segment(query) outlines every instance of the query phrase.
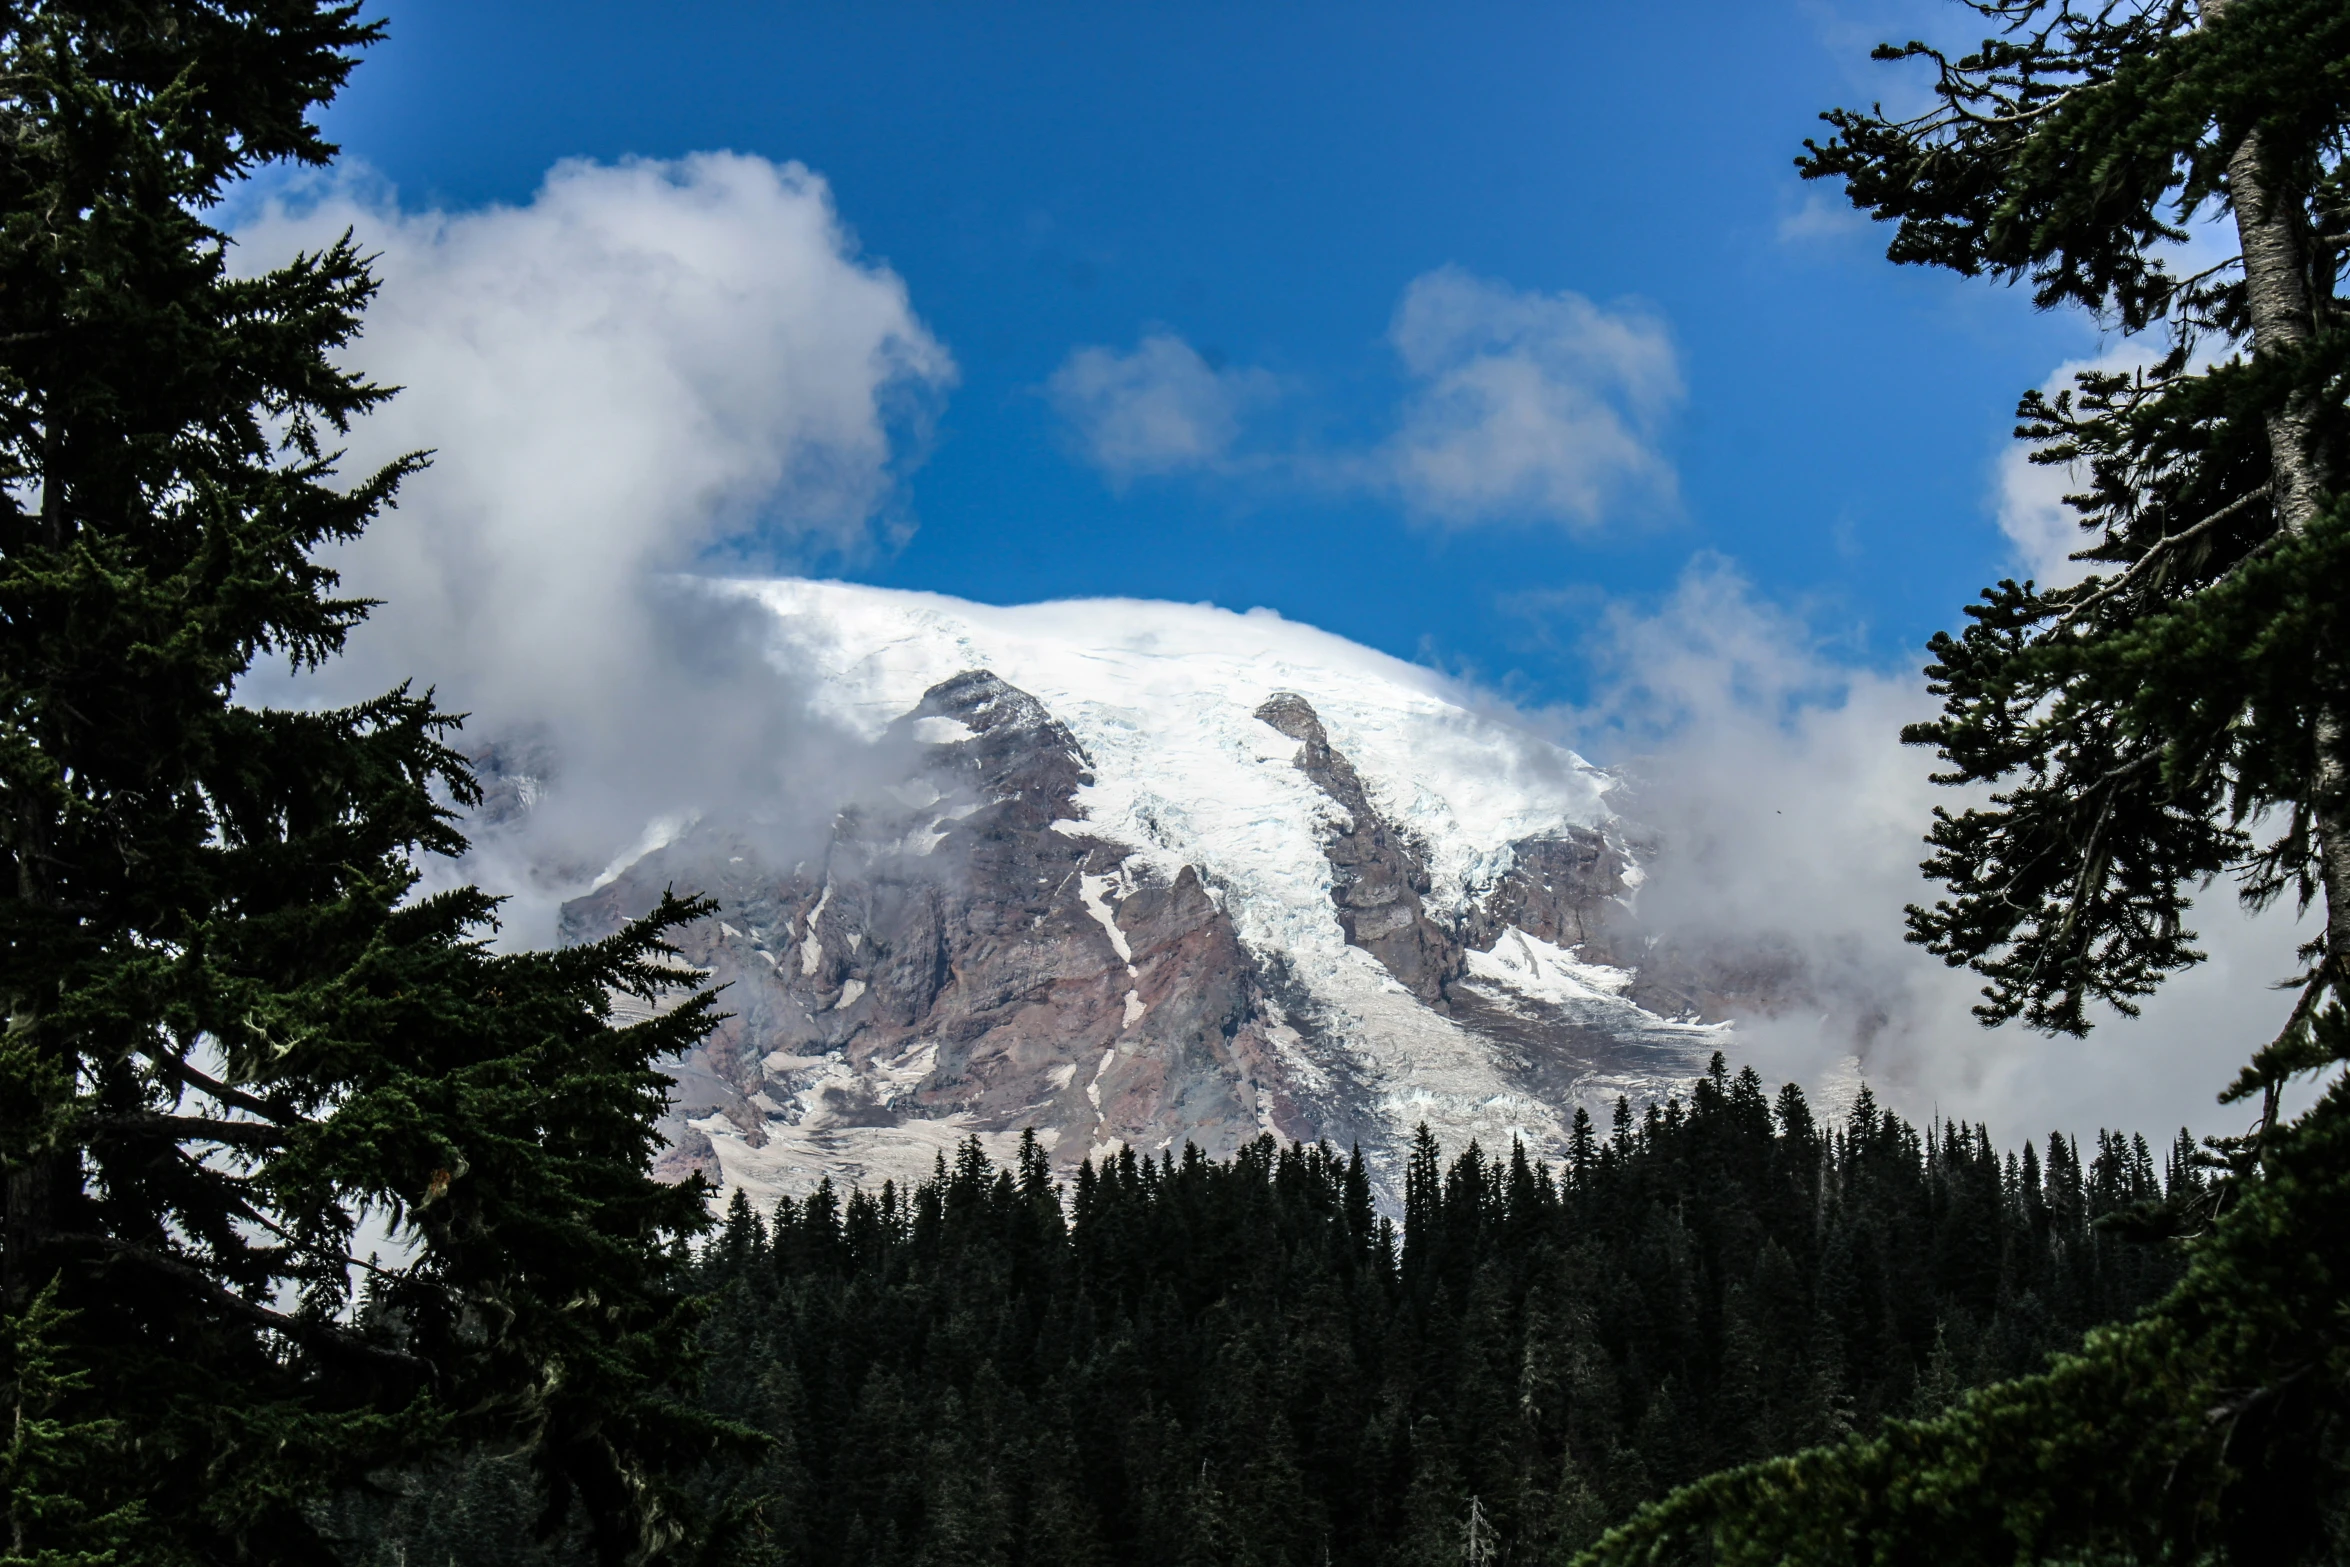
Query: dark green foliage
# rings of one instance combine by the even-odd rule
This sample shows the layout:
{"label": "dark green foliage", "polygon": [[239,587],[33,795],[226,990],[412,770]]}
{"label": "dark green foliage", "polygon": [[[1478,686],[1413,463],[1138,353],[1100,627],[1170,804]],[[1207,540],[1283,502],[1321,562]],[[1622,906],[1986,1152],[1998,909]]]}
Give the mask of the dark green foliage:
{"label": "dark green foliage", "polygon": [[89,1499],[104,1492],[103,1467],[122,1462],[127,1449],[118,1420],[61,1418],[74,1396],[88,1389],[89,1376],[65,1363],[55,1341],[63,1323],[54,1282],[1,1326],[6,1380],[0,1392],[13,1416],[0,1460],[0,1495],[7,1499],[7,1544],[0,1552],[3,1567],[114,1567],[141,1535],[138,1503],[130,1502],[99,1513]]}
{"label": "dark green foliage", "polygon": [[2350,1265],[2350,1085],[2336,1083],[2317,1110],[2277,1132],[2262,1180],[2242,1183],[2211,1233],[2196,1243],[2180,1287],[2140,1320],[2099,1330],[2045,1373],[1980,1389],[1939,1419],[1890,1425],[1882,1434],[1710,1477],[1643,1513],[1588,1558],[1593,1567],[1689,1561],[1748,1567],[1793,1563],[1930,1561],[1955,1567],[2046,1561],[2339,1561],[2350,1548],[2350,1512],[2343,1505],[2344,1393],[2350,1389],[2350,1325],[2341,1309]]}
{"label": "dark green foliage", "polygon": [[[2190,892],[2226,872],[2255,907],[2289,890],[2325,914],[2292,1018],[2227,1095],[2265,1099],[2259,1133],[2224,1145],[2233,1179],[2209,1193],[2128,1216],[2137,1232],[2191,1234],[2183,1283],[2137,1322],[2100,1332],[2046,1373],[1982,1389],[1935,1418],[1709,1478],[1645,1512],[1591,1555],[1593,1563],[2340,1562],[2350,1551],[2350,1289],[2350,1087],[2336,1070],[2350,1052],[2350,678],[2350,508],[2343,499],[2350,330],[2338,298],[2350,129],[2350,8],[2334,0],[2138,0],[2077,10],[2064,0],[1979,0],[2000,34],[1957,61],[1914,44],[1879,56],[1936,62],[1938,107],[1912,122],[1838,111],[1837,138],[1802,161],[1807,175],[1843,177],[1858,205],[1900,223],[1892,258],[2031,280],[2040,304],[2084,304],[2127,332],[2164,329],[2160,360],[2138,375],[2084,374],[2070,394],[2024,399],[2020,432],[2043,462],[2080,464],[2088,581],[2056,591],[2003,582],[1972,609],[1973,627],[1932,644],[1943,718],[1909,731],[1950,763],[1945,781],[1995,785],[1988,807],[1937,815],[1928,865],[1952,896],[1911,916],[1913,936],[1990,979],[1981,1015],[2079,1034],[2095,1000],[2124,1009],[2198,954],[2184,922]],[[2232,220],[2240,252],[2229,264],[2180,278],[2162,251],[2199,208]],[[2307,1072],[2336,1074],[2306,1115],[2282,1122],[2279,1090]]]}
{"label": "dark green foliage", "polygon": [[[1897,224],[1891,258],[2029,281],[2040,304],[2082,304],[2119,328],[2163,338],[2146,371],[2082,373],[2071,392],[2023,399],[2019,432],[2038,462],[2073,466],[2089,581],[2057,590],[2006,581],[1985,593],[1963,635],[1936,637],[1930,671],[1945,714],[1907,733],[1944,756],[1947,781],[1994,785],[1990,806],[1937,815],[1928,867],[1952,895],[1910,916],[1916,939],[1989,978],[1983,1016],[2079,1034],[2095,1001],[2129,1011],[2164,975],[2199,958],[2186,918],[2192,894],[2218,873],[2235,872],[2255,905],[2291,889],[2306,902],[2350,866],[2333,814],[2341,807],[2350,531],[2329,477],[2342,470],[2350,331],[2334,298],[2343,223],[2343,132],[2350,123],[2350,12],[2335,0],[2148,0],[2079,10],[2043,0],[1973,3],[2000,31],[1958,60],[1913,44],[1878,55],[1934,62],[1938,107],[1914,121],[1840,110],[1826,116],[1838,134],[1799,160],[1807,177],[1842,177],[1856,205]],[[2245,225],[2251,262],[2182,277],[2165,249],[2210,203]],[[2350,924],[2328,940],[2350,952]]]}
{"label": "dark green foliage", "polygon": [[2031,282],[2037,305],[2082,305],[2134,333],[2185,309],[2196,324],[2219,312],[2236,331],[2243,327],[2241,287],[2199,276],[2182,277],[2158,246],[2186,239],[2184,226],[2201,202],[2229,195],[2230,159],[2247,133],[2259,132],[2272,172],[2303,183],[2331,172],[2350,95],[2350,16],[2329,0],[2233,0],[2223,5],[2144,0],[2088,7],[2037,0],[1960,0],[1995,32],[1958,59],[1920,43],[1879,46],[1880,61],[1927,60],[1936,68],[1935,106],[1914,120],[1840,109],[1821,116],[1837,134],[1798,163],[1808,177],[1842,177],[1854,205],[1899,225],[1888,258]]}
{"label": "dark green foliage", "polygon": [[[8,1552],[31,1561],[328,1561],[320,1503],[367,1472],[484,1438],[527,1452],[558,1504],[576,1499],[607,1559],[640,1556],[673,1536],[657,1471],[707,1452],[715,1428],[671,1395],[694,1344],[676,1249],[704,1223],[700,1193],[649,1179],[665,1082],[651,1067],[708,1031],[707,997],[626,1029],[610,1022],[615,992],[650,1000],[682,984],[660,932],[700,909],[673,903],[604,944],[558,955],[492,955],[492,901],[471,889],[411,902],[418,856],[462,849],[451,810],[475,791],[447,736],[455,721],[406,688],[344,711],[259,710],[233,701],[236,680],[264,655],[309,667],[334,655],[367,606],[342,597],[317,553],[368,526],[418,459],[346,480],[330,440],[389,393],[337,364],[376,285],[349,242],[237,279],[208,216],[232,183],[264,163],[328,160],[312,119],[379,32],[350,5],[304,0],[0,4],[0,1012],[0,1306],[8,1320]],[[383,1267],[352,1254],[363,1213],[415,1243]]]}
{"label": "dark green foliage", "polygon": [[[1029,1564],[1458,1563],[1472,1497],[1512,1562],[1562,1561],[1640,1503],[1713,1468],[1884,1424],[1986,1379],[2032,1370],[2092,1324],[2137,1308],[2177,1277],[2173,1248],[2120,1238],[2097,1222],[2167,1194],[2145,1144],[2110,1136],[2085,1160],[2062,1138],[2032,1185],[1972,1127],[1913,1128],[1865,1099],[1843,1126],[1818,1128],[1793,1087],[1769,1102],[1758,1079],[1718,1068],[1646,1124],[1564,1168],[1419,1142],[1410,1162],[1402,1256],[1372,1209],[1360,1160],[1264,1139],[1227,1162],[1127,1153],[1078,1171],[1063,1211],[1033,1145],[1002,1171],[971,1145],[911,1194],[818,1191],[763,1220],[739,1199],[699,1265],[717,1300],[705,1331],[713,1411],[776,1439],[758,1463],[710,1470],[711,1499],[742,1519],[735,1559],[748,1563],[1000,1562]],[[481,1564],[505,1561],[509,1537],[486,1528],[461,1541],[415,1505],[353,1560]],[[490,1485],[479,1470],[439,1482],[450,1507]],[[2193,1165],[2173,1170],[2168,1195],[2193,1202],[2204,1177]]]}

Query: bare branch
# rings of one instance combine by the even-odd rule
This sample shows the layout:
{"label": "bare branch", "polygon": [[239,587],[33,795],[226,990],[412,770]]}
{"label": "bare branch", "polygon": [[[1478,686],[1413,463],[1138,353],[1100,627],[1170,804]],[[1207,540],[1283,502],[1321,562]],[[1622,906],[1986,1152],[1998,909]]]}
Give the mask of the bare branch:
{"label": "bare branch", "polygon": [[159,1055],[150,1058],[158,1069],[188,1085],[193,1086],[223,1103],[246,1111],[280,1126],[298,1124],[301,1119],[298,1115],[215,1079],[177,1058]]}
{"label": "bare branch", "polygon": [[234,1121],[208,1117],[140,1114],[101,1117],[95,1123],[96,1129],[134,1137],[145,1134],[180,1140],[209,1141],[225,1145],[278,1147],[287,1142],[287,1130],[275,1124],[256,1121]]}

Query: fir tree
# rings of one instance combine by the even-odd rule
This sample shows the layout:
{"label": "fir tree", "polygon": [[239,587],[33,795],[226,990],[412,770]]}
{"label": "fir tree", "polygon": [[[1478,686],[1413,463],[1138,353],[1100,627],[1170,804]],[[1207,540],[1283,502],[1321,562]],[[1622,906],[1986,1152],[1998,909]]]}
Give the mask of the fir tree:
{"label": "fir tree", "polygon": [[[2350,753],[2344,732],[2343,559],[2350,537],[2337,486],[2346,429],[2338,362],[2350,337],[2335,291],[2342,236],[2350,16],[2330,0],[2157,0],[2079,10],[2060,0],[1965,0],[2000,32],[1957,60],[1916,42],[1878,55],[1933,63],[1937,107],[1913,121],[1836,110],[1836,137],[1800,160],[1807,178],[1841,177],[1857,205],[1897,224],[1892,259],[2028,281],[2041,305],[2081,304],[2122,333],[2159,338],[2157,362],[2139,373],[2085,372],[2057,398],[2027,394],[2018,413],[2034,460],[2077,471],[2086,581],[2059,589],[2004,581],[1983,596],[1964,635],[1935,637],[1930,674],[1946,710],[1906,736],[1941,752],[1948,780],[1996,786],[1990,807],[1937,815],[1930,866],[1952,896],[1910,916],[1917,939],[1988,977],[1983,1015],[2079,1034],[2099,1000],[2126,1012],[2167,973],[2199,959],[2186,920],[2192,893],[2218,874],[2236,875],[2255,906],[2286,892],[2321,904],[2326,926],[2304,993],[2311,1008],[2350,982]],[[2201,212],[2224,212],[2239,242],[2235,261],[2182,278],[2166,253]]]}
{"label": "fir tree", "polygon": [[145,1528],[140,1505],[132,1500],[98,1513],[90,1499],[108,1489],[99,1478],[102,1467],[123,1462],[126,1446],[119,1421],[59,1418],[74,1396],[88,1388],[88,1373],[65,1363],[56,1344],[64,1320],[54,1280],[19,1313],[10,1313],[0,1328],[2,1418],[7,1420],[7,1438],[0,1450],[0,1496],[5,1496],[7,1544],[0,1552],[0,1567],[116,1567],[133,1559],[152,1559],[168,1550]]}
{"label": "fir tree", "polygon": [[[1914,938],[1986,977],[1982,1018],[2080,1035],[2099,1003],[2127,1013],[2169,973],[2201,960],[2187,922],[2192,895],[2225,876],[2255,908],[2287,895],[2322,915],[2291,1017],[2226,1096],[2263,1100],[2259,1133],[2232,1149],[2236,1179],[2216,1220],[2197,1182],[2161,1192],[2145,1142],[2101,1134],[2095,1160],[2052,1138],[2043,1197],[2063,1307],[2101,1314],[2136,1296],[2139,1277],[2113,1226],[2168,1206],[2197,1236],[2178,1288],[2135,1323],[2102,1331],[2046,1372],[1976,1391],[1946,1414],[1836,1447],[1715,1476],[1648,1511],[1595,1548],[1597,1562],[1656,1562],[1696,1548],[1712,1561],[2338,1560],[2345,1543],[2345,1439],[2349,1434],[2350,1086],[2337,1077],[2298,1121],[2279,1122],[2279,1089],[2350,1056],[2350,507],[2343,494],[2350,329],[2338,293],[2350,180],[2350,12],[2339,0],[1965,0],[1995,33],[1957,58],[1921,43],[1879,48],[1878,58],[1931,66],[1933,107],[1911,120],[1843,110],[1825,116],[1837,134],[1799,160],[1806,176],[1841,178],[1857,206],[1896,224],[1891,258],[2029,283],[2040,306],[2076,305],[2155,348],[2144,371],[2083,373],[2067,393],[2023,399],[2019,432],[2038,460],[2079,472],[2085,580],[2066,587],[2004,581],[1984,594],[1964,635],[1935,638],[1930,676],[1945,709],[1905,737],[1939,750],[1946,782],[1990,786],[1986,806],[1935,815],[1928,866],[1950,895],[1909,915]],[[2223,265],[2182,276],[2173,247],[2206,215],[2232,229],[2236,253]],[[1947,1395],[1967,1348],[1955,1330],[1915,1397],[1926,1408]],[[1985,1161],[1953,1136],[1942,1162],[1962,1172]],[[1970,1224],[1992,1199],[1961,1176]],[[1962,1237],[1948,1259],[1963,1275],[1978,1251]]]}
{"label": "fir tree", "polygon": [[[91,1553],[97,1521],[137,1519],[140,1561],[318,1562],[323,1500],[366,1474],[486,1437],[532,1452],[555,1520],[577,1501],[605,1560],[646,1558],[677,1537],[660,1472],[707,1447],[716,1427],[674,1392],[694,1341],[674,1244],[703,1225],[702,1192],[649,1179],[666,1081],[651,1065],[709,1030],[707,997],[626,1029],[610,1022],[615,990],[650,999],[692,977],[670,965],[660,932],[696,910],[674,903],[601,945],[560,954],[492,954],[495,903],[473,889],[412,901],[418,857],[463,849],[454,814],[477,795],[432,698],[404,688],[347,710],[255,709],[232,698],[257,658],[313,667],[335,656],[369,606],[340,595],[320,552],[365,529],[422,459],[344,476],[332,441],[390,393],[340,364],[376,283],[350,239],[252,276],[232,276],[213,213],[236,182],[264,165],[329,162],[314,118],[381,30],[332,0],[114,0],[0,7],[0,778],[0,1301],[15,1334],[14,1390],[24,1435],[10,1462],[11,1552],[34,1561]],[[386,1266],[353,1255],[363,1211],[414,1241],[407,1260]],[[72,1439],[116,1445],[120,1460],[72,1470],[70,1508],[44,1500]]]}
{"label": "fir tree", "polygon": [[[1991,1344],[2011,1361],[2077,1345],[2096,1301],[2134,1308],[2175,1276],[2170,1251],[2102,1230],[2070,1250],[2026,1222],[2031,1195],[1977,1136],[1921,1139],[1894,1114],[1870,1108],[1867,1136],[1769,1112],[1759,1081],[1708,1074],[1677,1119],[1661,1117],[1580,1188],[1520,1146],[1499,1162],[1414,1137],[1425,1238],[1410,1275],[1365,1217],[1364,1160],[1261,1138],[1224,1159],[1116,1156],[1077,1167],[1073,1220],[1060,1222],[1060,1185],[1026,1145],[1005,1171],[970,1141],[906,1197],[825,1188],[779,1204],[767,1226],[741,1201],[695,1261],[697,1284],[717,1298],[701,1334],[716,1366],[707,1407],[775,1439],[752,1463],[716,1463],[695,1479],[705,1507],[740,1519],[740,1562],[818,1564],[959,1559],[1378,1563],[1459,1560],[1461,1518],[1473,1500],[1510,1559],[1562,1561],[1674,1479],[1883,1423],[1975,1381]],[[416,1491],[368,1531],[355,1567],[503,1560],[498,1505],[515,1493],[511,1467],[487,1458]],[[1985,1225],[1958,1199],[1970,1189],[1998,1207]],[[1978,1262],[1946,1266],[1967,1245],[1988,1247]],[[2053,1280],[2064,1304],[2030,1304]]]}

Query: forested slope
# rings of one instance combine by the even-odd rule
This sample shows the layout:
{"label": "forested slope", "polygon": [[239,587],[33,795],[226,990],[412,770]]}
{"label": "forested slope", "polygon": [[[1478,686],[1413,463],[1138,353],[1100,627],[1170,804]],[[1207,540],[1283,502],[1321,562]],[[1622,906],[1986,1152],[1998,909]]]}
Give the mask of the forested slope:
{"label": "forested slope", "polygon": [[[1862,1097],[1842,1124],[1820,1126],[1793,1086],[1771,1099],[1752,1071],[1729,1075],[1719,1058],[1688,1096],[1601,1132],[1579,1119],[1575,1154],[1557,1169],[1470,1146],[1448,1162],[1426,1136],[1413,1155],[1402,1234],[1375,1213],[1361,1163],[1325,1149],[1259,1143],[1228,1161],[1121,1153],[1057,1189],[1034,1146],[1011,1168],[994,1168],[975,1145],[910,1194],[819,1191],[766,1217],[740,1203],[702,1261],[709,1406],[773,1438],[763,1459],[705,1476],[711,1500],[740,1511],[731,1551],[747,1561],[1101,1563],[1455,1561],[1472,1497],[1515,1561],[1560,1560],[1639,1503],[1710,1470],[1938,1407],[1962,1386],[2034,1368],[2046,1352],[2158,1296],[2178,1275],[2175,1254],[2097,1225],[2101,1216],[2201,1192],[2201,1172],[2175,1146],[2161,1169],[2143,1140],[2106,1135],[2086,1154],[2065,1138],[2003,1156],[1979,1126],[1914,1127]],[[356,1563],[513,1562],[533,1509],[514,1466],[489,1460],[344,1509]]]}

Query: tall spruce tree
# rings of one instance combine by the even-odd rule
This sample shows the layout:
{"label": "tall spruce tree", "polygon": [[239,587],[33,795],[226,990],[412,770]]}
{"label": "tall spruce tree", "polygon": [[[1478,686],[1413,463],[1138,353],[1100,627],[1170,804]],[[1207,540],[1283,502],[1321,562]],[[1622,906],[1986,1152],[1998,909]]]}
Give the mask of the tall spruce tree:
{"label": "tall spruce tree", "polygon": [[[1988,804],[1935,816],[1928,867],[1950,895],[1910,914],[1914,939],[1986,977],[1983,1018],[2083,1034],[2098,1002],[2127,1011],[2168,973],[2198,961],[2189,900],[2226,877],[2254,907],[2288,895],[2322,915],[2284,1032],[2260,1048],[2227,1097],[2264,1101],[2215,1221],[2200,1182],[2188,1183],[2189,1267],[2178,1289],[2136,1323],[2100,1332],[2044,1374],[1977,1392],[1944,1417],[1707,1480],[1648,1511],[1595,1550],[1596,1562],[2341,1560],[2350,1547],[2344,1500],[2350,1430],[2350,1094],[2338,1069],[2350,1047],[2350,522],[2343,492],[2350,335],[2337,285],[2350,230],[2350,7],[2338,0],[1966,0],[1994,35],[1957,58],[1921,43],[1879,48],[1877,58],[1929,66],[1934,106],[1915,119],[1839,110],[1799,164],[1808,177],[1841,178],[1857,206],[1896,224],[1890,257],[2029,284],[2040,306],[2077,306],[2156,348],[2144,370],[2084,373],[2060,396],[2024,398],[2019,432],[2037,460],[2076,471],[2086,580],[2059,588],[2004,581],[1983,595],[1964,634],[1935,638],[1930,673],[1945,710],[1906,737],[1939,749],[1946,782],[1990,786]],[[2151,1157],[2108,1146],[2096,1164],[2102,1185],[2151,1185]],[[2206,220],[2233,234],[2225,263],[2189,272],[2184,242]],[[2282,1121],[2278,1092],[2299,1073],[2333,1074],[2312,1110]]]}
{"label": "tall spruce tree", "polygon": [[[674,904],[599,946],[558,954],[496,955],[483,943],[496,905],[473,889],[413,900],[417,857],[462,849],[452,809],[476,794],[432,699],[404,688],[347,710],[293,712],[238,705],[233,686],[256,659],[329,660],[364,613],[318,556],[377,517],[418,459],[346,480],[331,440],[390,393],[337,364],[376,285],[349,239],[256,276],[232,276],[212,213],[232,185],[262,165],[330,160],[313,118],[380,32],[351,5],[310,0],[85,0],[0,5],[0,1010],[0,1292],[11,1428],[0,1552],[8,1561],[311,1562],[331,1560],[319,1500],[374,1473],[484,1438],[533,1453],[557,1519],[576,1501],[603,1560],[644,1560],[676,1536],[659,1473],[718,1429],[670,1393],[694,1340],[676,1242],[704,1223],[702,1191],[649,1179],[665,1084],[652,1065],[712,1026],[707,996],[626,1028],[611,1019],[614,991],[651,999],[680,982],[661,932],[694,909]],[[356,1254],[366,1214],[397,1238],[390,1262]]]}

